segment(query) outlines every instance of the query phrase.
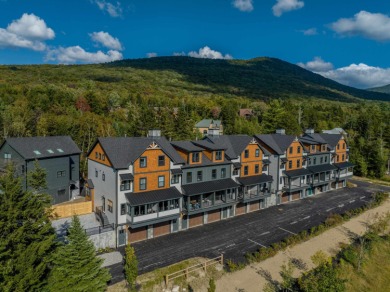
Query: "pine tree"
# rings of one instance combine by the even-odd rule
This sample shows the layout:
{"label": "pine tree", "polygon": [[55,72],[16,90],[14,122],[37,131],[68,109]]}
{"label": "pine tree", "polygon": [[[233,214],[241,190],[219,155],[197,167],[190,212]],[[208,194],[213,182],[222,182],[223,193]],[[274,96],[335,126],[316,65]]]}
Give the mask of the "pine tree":
{"label": "pine tree", "polygon": [[103,260],[97,257],[95,249],[92,242],[87,237],[78,217],[74,216],[71,223],[66,240],[67,242],[58,248],[54,256],[53,263],[53,267],[49,279],[49,291],[55,291],[84,292],[89,291],[93,292],[98,291],[105,291],[107,284],[111,277],[107,269],[101,267]]}
{"label": "pine tree", "polygon": [[47,189],[47,183],[46,178],[47,174],[45,169],[40,166],[38,160],[35,160],[34,165],[34,170],[29,172],[28,177],[28,185],[33,191],[37,192],[41,192],[46,189]]}
{"label": "pine tree", "polygon": [[49,219],[50,205],[50,197],[45,194],[34,194],[30,191],[23,190],[20,178],[16,177],[15,172],[15,167],[11,164],[7,166],[5,174],[0,177],[0,291],[41,291],[47,283],[47,275],[49,271],[50,258],[55,248],[55,240],[56,236]]}
{"label": "pine tree", "polygon": [[124,268],[125,272],[125,277],[128,283],[129,287],[129,291],[135,291],[136,289],[136,279],[138,275],[138,262],[135,253],[134,249],[129,243],[126,247],[125,252],[125,264]]}

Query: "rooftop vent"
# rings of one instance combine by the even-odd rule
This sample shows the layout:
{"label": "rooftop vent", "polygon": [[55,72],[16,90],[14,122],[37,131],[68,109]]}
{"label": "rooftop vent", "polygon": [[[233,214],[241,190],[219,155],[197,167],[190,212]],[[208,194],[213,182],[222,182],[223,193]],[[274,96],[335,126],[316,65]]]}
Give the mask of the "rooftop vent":
{"label": "rooftop vent", "polygon": [[58,148],[57,151],[61,153],[65,152],[60,148]]}
{"label": "rooftop vent", "polygon": [[47,149],[47,152],[51,154],[55,153],[54,152],[53,150],[49,149]]}
{"label": "rooftop vent", "polygon": [[36,150],[32,151],[37,155],[41,155],[40,151]]}
{"label": "rooftop vent", "polygon": [[153,138],[157,137],[161,137],[161,130],[153,129],[154,130],[149,130],[148,133],[148,137],[152,137]]}
{"label": "rooftop vent", "polygon": [[276,131],[276,135],[277,134],[285,135],[285,129],[277,129]]}

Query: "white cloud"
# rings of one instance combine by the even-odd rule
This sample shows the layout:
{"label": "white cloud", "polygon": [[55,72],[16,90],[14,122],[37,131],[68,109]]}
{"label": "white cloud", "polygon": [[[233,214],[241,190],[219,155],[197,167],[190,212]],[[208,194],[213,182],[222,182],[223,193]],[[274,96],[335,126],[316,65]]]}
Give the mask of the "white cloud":
{"label": "white cloud", "polygon": [[46,58],[47,61],[56,61],[63,64],[86,63],[102,63],[114,61],[123,59],[122,53],[118,51],[114,50],[110,50],[106,53],[99,51],[93,53],[85,51],[84,49],[79,46],[73,46],[71,47],[61,47],[48,51]]}
{"label": "white cloud", "polygon": [[233,59],[233,57],[231,55],[227,54],[223,55],[223,54],[217,51],[211,49],[210,47],[206,46],[202,48],[200,48],[198,52],[194,51],[189,52],[188,55],[188,56],[198,58],[221,59]]}
{"label": "white cloud", "polygon": [[44,20],[33,14],[28,14],[24,13],[20,19],[15,20],[10,24],[8,25],[6,29],[0,28],[0,47],[23,48],[31,49],[37,51],[42,51],[46,49],[46,44],[43,42],[46,40],[53,39],[55,35],[54,31],[50,28],[48,28]]}
{"label": "white cloud", "polygon": [[272,7],[273,13],[275,16],[280,17],[283,13],[294,10],[300,9],[305,6],[303,1],[295,0],[277,0],[277,3]]}
{"label": "white cloud", "polygon": [[122,46],[118,38],[115,38],[108,33],[106,32],[101,31],[99,32],[94,32],[90,34],[89,34],[91,38],[94,42],[98,43],[110,49],[117,50],[123,50]]}
{"label": "white cloud", "polygon": [[310,28],[306,30],[302,30],[301,33],[302,31],[304,35],[309,36],[317,35],[318,33],[317,28]]}
{"label": "white cloud", "polygon": [[320,73],[325,77],[329,78],[338,82],[342,84],[359,88],[369,88],[382,86],[390,84],[390,68],[384,68],[369,66],[365,64],[361,63],[359,64],[351,64],[351,65],[326,72]]}
{"label": "white cloud", "polygon": [[253,10],[254,9],[253,5],[253,1],[251,0],[234,0],[232,3],[234,7],[241,11],[245,12],[249,12]]}
{"label": "white cloud", "polygon": [[175,52],[174,51],[173,56],[186,56],[186,54],[183,50],[182,52]]}
{"label": "white cloud", "polygon": [[303,68],[317,73],[329,71],[333,69],[333,64],[329,62],[325,62],[321,57],[315,57],[313,60],[306,63],[298,63],[297,65]]}
{"label": "white cloud", "polygon": [[21,18],[13,21],[12,23],[8,25],[7,30],[9,32],[24,38],[32,40],[40,40],[40,41],[44,40],[53,39],[55,35],[54,31],[46,25],[45,21],[38,17],[33,14],[28,14],[24,13]]}
{"label": "white cloud", "polygon": [[148,53],[146,54],[147,58],[150,58],[157,57],[157,53],[153,52]]}
{"label": "white cloud", "polygon": [[122,15],[123,9],[122,11],[121,3],[119,2],[114,3],[108,2],[104,0],[96,0],[94,1],[99,8],[100,10],[105,11],[112,17],[121,17]]}
{"label": "white cloud", "polygon": [[358,64],[352,64],[348,66],[334,69],[332,63],[323,61],[320,57],[315,57],[313,60],[306,63],[298,63],[297,65],[340,83],[346,85],[358,88],[369,88],[382,86],[390,84],[390,68],[373,67],[362,63]]}
{"label": "white cloud", "polygon": [[372,13],[365,11],[360,11],[359,13],[355,14],[353,18],[342,18],[335,22],[330,25],[331,29],[332,29],[339,34],[345,36],[350,36],[361,35],[367,38],[376,40],[381,41],[390,41],[390,17],[386,15],[379,13]]}

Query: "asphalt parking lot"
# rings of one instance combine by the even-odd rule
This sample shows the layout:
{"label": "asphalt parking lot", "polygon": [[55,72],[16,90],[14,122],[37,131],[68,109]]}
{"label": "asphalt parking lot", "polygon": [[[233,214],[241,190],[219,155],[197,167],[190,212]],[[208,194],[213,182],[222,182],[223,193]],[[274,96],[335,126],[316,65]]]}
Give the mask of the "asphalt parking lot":
{"label": "asphalt parking lot", "polygon": [[[390,188],[362,182],[351,181],[359,186],[355,188],[345,188],[320,194],[312,197],[269,208],[180,232],[133,244],[139,263],[139,274],[176,263],[192,257],[215,257],[223,253],[225,260],[230,259],[237,262],[243,261],[245,253],[256,251],[259,247],[268,246],[288,236],[310,228],[321,223],[332,213],[343,213],[348,210],[360,207],[368,203],[371,199],[372,193],[379,191],[390,191]],[[117,264],[109,267],[112,277],[111,284],[123,280],[122,264]],[[124,248],[120,248],[119,252],[124,253]]]}

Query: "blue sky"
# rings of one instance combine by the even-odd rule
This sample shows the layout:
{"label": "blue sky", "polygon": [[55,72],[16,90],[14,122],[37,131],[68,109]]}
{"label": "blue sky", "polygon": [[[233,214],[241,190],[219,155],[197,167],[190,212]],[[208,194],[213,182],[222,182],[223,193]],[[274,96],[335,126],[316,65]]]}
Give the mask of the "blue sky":
{"label": "blue sky", "polygon": [[140,58],[157,56],[188,55],[193,57],[247,59],[263,56],[280,58],[347,85],[363,88],[390,84],[390,1],[380,0],[199,0],[164,0],[76,0],[0,0],[0,64],[53,64],[96,63],[128,58]]}

